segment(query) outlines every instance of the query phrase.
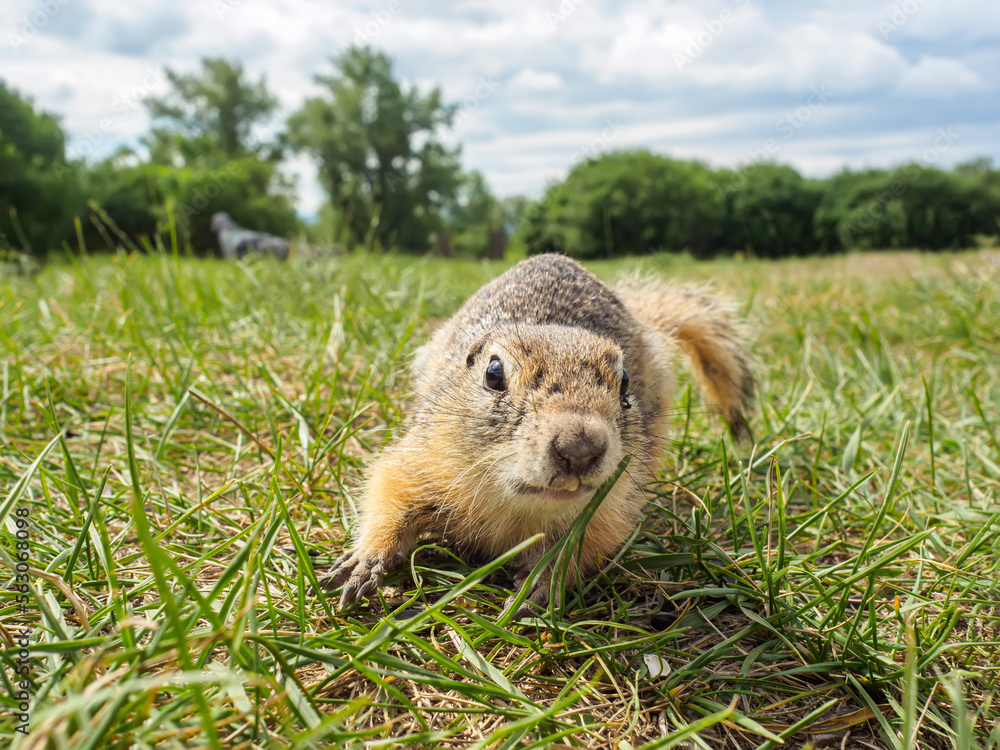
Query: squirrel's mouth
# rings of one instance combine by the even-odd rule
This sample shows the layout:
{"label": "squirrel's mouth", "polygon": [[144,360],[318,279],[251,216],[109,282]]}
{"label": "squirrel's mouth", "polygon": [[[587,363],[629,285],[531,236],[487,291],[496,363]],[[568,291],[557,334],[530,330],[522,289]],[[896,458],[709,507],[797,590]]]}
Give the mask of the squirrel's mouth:
{"label": "squirrel's mouth", "polygon": [[540,487],[524,484],[517,488],[518,494],[533,495],[543,500],[563,503],[576,501],[582,499],[589,499],[596,490],[594,486],[574,480],[576,486],[573,490],[568,488],[574,484],[570,482],[562,488],[546,487]]}
{"label": "squirrel's mouth", "polygon": [[541,497],[547,500],[551,500],[557,502],[573,502],[582,499],[588,499],[593,495],[595,488],[581,483],[576,490],[555,489],[549,488],[541,491]]}

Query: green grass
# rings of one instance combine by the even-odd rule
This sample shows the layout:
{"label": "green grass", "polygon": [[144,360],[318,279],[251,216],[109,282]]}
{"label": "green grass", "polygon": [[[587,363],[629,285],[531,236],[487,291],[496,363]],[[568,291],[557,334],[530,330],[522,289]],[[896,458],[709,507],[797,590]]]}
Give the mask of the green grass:
{"label": "green grass", "polygon": [[[528,747],[769,747],[843,746],[992,748],[1000,746],[1000,556],[1000,268],[983,253],[929,256],[902,253],[768,263],[730,261],[700,264],[665,257],[592,266],[602,276],[635,271],[715,282],[742,303],[754,328],[762,382],[753,449],[732,445],[683,377],[671,451],[642,528],[600,576],[566,583],[566,600],[534,625],[503,622],[498,614],[512,584],[500,560],[478,570],[434,546],[415,555],[410,570],[390,577],[382,599],[340,613],[310,588],[344,546],[365,466],[399,424],[408,403],[406,364],[411,350],[500,266],[364,256],[243,265],[139,255],[79,259],[50,265],[36,276],[0,280],[0,556],[11,581],[0,590],[0,637],[5,645],[0,696],[0,738],[22,748]],[[31,621],[31,736],[15,733],[14,643]],[[30,563],[28,615],[18,613],[14,574],[18,510],[29,517]]]}

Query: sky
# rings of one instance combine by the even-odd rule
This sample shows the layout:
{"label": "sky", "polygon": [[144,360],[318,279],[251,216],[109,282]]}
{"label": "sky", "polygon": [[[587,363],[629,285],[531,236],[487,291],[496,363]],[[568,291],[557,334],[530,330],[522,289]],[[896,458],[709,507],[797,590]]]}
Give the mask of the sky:
{"label": "sky", "polygon": [[[319,91],[312,76],[331,71],[331,60],[353,44],[367,44],[391,56],[396,77],[425,91],[439,86],[446,101],[458,106],[456,125],[444,138],[463,147],[463,166],[483,172],[495,194],[538,196],[582,159],[615,149],[635,148],[732,167],[765,160],[788,164],[817,178],[842,169],[885,166],[915,161],[946,168],[981,155],[1000,163],[1000,3],[995,0],[850,0],[810,2],[802,0],[572,0],[312,2],[308,0],[152,0],[131,4],[115,0],[4,0],[0,5],[0,79],[33,98],[39,108],[62,117],[71,156],[98,159],[138,140],[150,126],[141,98],[166,92],[165,68],[194,73],[205,56],[240,59],[253,80],[263,75],[286,116]],[[302,155],[287,166],[298,179],[299,213],[312,216],[323,199],[312,164]]]}

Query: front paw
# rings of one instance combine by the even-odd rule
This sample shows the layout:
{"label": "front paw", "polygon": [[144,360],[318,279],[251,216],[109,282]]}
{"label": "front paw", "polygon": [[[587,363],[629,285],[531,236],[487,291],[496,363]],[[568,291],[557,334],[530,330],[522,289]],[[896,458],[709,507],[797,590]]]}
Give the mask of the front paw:
{"label": "front paw", "polygon": [[325,591],[329,592],[343,586],[338,608],[342,609],[374,593],[382,583],[388,571],[384,559],[376,555],[370,555],[360,548],[356,548],[342,555],[331,571],[319,579],[320,587]]}
{"label": "front paw", "polygon": [[[537,616],[540,610],[544,610],[549,602],[552,577],[551,570],[545,570],[532,590],[518,608],[510,617],[509,621],[514,621],[531,616]],[[514,582],[515,589],[520,590],[529,578],[534,566],[534,561],[525,564],[515,573]],[[518,594],[513,594],[506,599],[500,614],[501,618],[512,609]]]}
{"label": "front paw", "polygon": [[[510,617],[509,621],[516,621],[528,617],[534,617],[544,612],[549,600],[550,595],[548,587],[538,586],[532,591]],[[506,599],[500,614],[501,618],[508,613],[512,608],[518,595],[514,594]]]}

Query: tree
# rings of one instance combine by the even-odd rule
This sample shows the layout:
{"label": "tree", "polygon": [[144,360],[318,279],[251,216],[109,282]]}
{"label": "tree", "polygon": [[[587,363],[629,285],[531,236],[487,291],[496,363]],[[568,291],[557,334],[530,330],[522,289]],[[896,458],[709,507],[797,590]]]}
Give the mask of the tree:
{"label": "tree", "polygon": [[168,69],[165,74],[173,90],[164,97],[151,97],[144,101],[152,117],[161,123],[153,128],[146,142],[153,160],[162,163],[173,163],[177,154],[187,165],[202,159],[232,159],[252,154],[270,162],[280,158],[280,137],[273,136],[254,143],[254,129],[265,125],[275,114],[279,100],[268,91],[263,75],[257,83],[248,81],[241,63],[215,58],[203,58],[201,74],[183,74]]}
{"label": "tree", "polygon": [[94,200],[102,210],[84,223],[84,235],[88,247],[102,247],[107,243],[118,244],[120,236],[103,226],[105,217],[138,247],[155,246],[158,240],[167,245],[172,222],[183,248],[198,255],[216,252],[216,239],[210,228],[211,215],[224,210],[243,226],[289,237],[299,229],[290,186],[279,173],[277,162],[281,156],[281,136],[255,140],[258,130],[273,117],[278,101],[268,90],[263,77],[257,82],[248,82],[241,63],[205,58],[200,74],[183,75],[169,69],[166,74],[172,88],[165,96],[146,100],[155,125],[144,141],[149,149],[148,161],[127,150],[88,167],[83,175],[88,198]]}
{"label": "tree", "polygon": [[552,251],[563,252],[579,258],[613,257],[626,254],[642,254],[660,250],[676,251],[687,250],[699,256],[708,255],[717,247],[724,213],[722,199],[709,168],[698,162],[678,161],[642,150],[607,153],[576,165],[564,181],[551,187],[537,206],[526,211],[519,235],[530,253]]}
{"label": "tree", "polygon": [[73,235],[73,215],[82,203],[76,169],[65,164],[65,136],[57,119],[51,115],[36,111],[32,102],[0,81],[0,252],[17,247],[30,254],[43,255]]}
{"label": "tree", "polygon": [[[162,218],[158,209],[166,200],[163,181],[157,178],[157,174],[166,168],[147,164],[138,164],[134,154],[123,148],[118,153],[83,170],[82,180],[86,197],[95,202],[118,229],[138,245],[144,244],[144,238],[152,242]],[[86,248],[91,249],[113,249],[120,239],[116,233],[109,232],[101,216],[88,212],[82,226]]]}
{"label": "tree", "polygon": [[918,164],[908,164],[891,171],[873,170],[859,173],[843,172],[826,181],[824,197],[816,212],[816,227],[822,241],[838,249],[917,248],[931,250],[966,247],[974,243],[976,235],[996,235],[1000,213],[1000,192],[989,184],[990,173],[983,165],[961,166],[948,172]]}
{"label": "tree", "polygon": [[453,243],[456,254],[467,257],[502,257],[502,249],[506,236],[503,224],[502,208],[500,202],[491,193],[483,175],[476,170],[463,175],[454,206],[447,213],[447,230],[454,234]]}
{"label": "tree", "polygon": [[806,255],[814,252],[816,245],[814,218],[821,196],[819,189],[805,179],[791,167],[767,163],[745,165],[739,171],[721,170],[718,174],[719,185],[725,196],[727,215],[725,235],[721,242],[727,249],[748,251],[759,257],[777,258],[792,255]]}
{"label": "tree", "polygon": [[254,229],[289,236],[298,229],[299,222],[293,206],[292,186],[277,172],[284,140],[281,134],[255,139],[259,132],[275,115],[278,100],[267,88],[263,75],[258,82],[248,81],[241,63],[204,57],[200,74],[181,74],[171,70],[165,71],[172,90],[163,97],[148,98],[145,103],[154,119],[154,126],[144,141],[149,150],[150,162],[117,167],[112,164],[97,165],[93,196],[114,221],[148,228],[150,213],[161,230],[170,219],[176,220],[182,243],[196,253],[213,252],[217,243],[209,225],[212,213],[227,211],[237,222]]}
{"label": "tree", "polygon": [[854,248],[877,247],[902,247],[904,241],[905,219],[891,189],[891,174],[878,168],[855,173],[845,169],[824,181],[822,197],[817,207],[814,220],[817,242],[822,251],[831,252]]}
{"label": "tree", "polygon": [[984,175],[944,171],[917,165],[909,165],[894,171],[894,181],[902,186],[899,199],[906,217],[906,242],[908,246],[934,250],[969,247],[974,244],[975,234],[992,235],[996,233],[1000,216],[1000,193],[990,188],[983,179]]}
{"label": "tree", "polygon": [[325,89],[323,96],[311,98],[288,121],[290,143],[312,156],[319,165],[320,179],[328,193],[340,230],[339,240],[349,244],[373,244],[420,252],[429,249],[434,234],[443,228],[442,212],[453,204],[460,183],[459,148],[449,149],[439,140],[439,131],[452,123],[455,108],[443,105],[438,88],[423,96],[413,86],[404,88],[394,79],[389,58],[366,47],[354,47],[332,61],[334,72],[330,75],[317,75],[314,80]]}

